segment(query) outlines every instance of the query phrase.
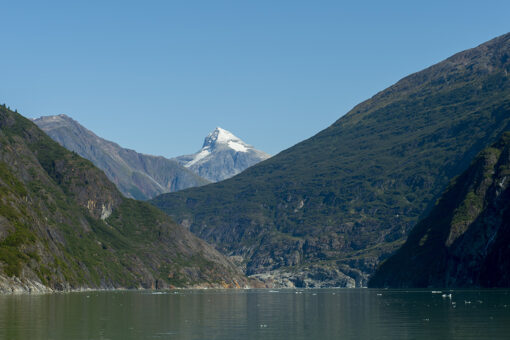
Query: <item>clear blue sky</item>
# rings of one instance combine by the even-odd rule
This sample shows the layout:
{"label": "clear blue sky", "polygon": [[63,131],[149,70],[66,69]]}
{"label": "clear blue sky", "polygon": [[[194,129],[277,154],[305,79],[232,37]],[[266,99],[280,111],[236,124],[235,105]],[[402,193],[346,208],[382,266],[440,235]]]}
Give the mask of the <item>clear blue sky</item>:
{"label": "clear blue sky", "polygon": [[195,152],[200,148],[205,134],[220,125],[261,150],[274,154],[326,128],[354,106],[407,75],[431,65],[453,54],[510,31],[510,1],[352,1],[348,2],[336,1],[115,1],[20,1],[1,1],[0,100],[28,117],[66,113],[102,137],[144,153],[172,156]]}

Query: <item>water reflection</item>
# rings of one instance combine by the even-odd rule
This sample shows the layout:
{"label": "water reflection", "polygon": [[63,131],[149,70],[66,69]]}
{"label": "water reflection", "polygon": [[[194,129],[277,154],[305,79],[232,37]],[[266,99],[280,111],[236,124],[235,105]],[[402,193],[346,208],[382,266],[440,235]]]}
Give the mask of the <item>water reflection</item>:
{"label": "water reflection", "polygon": [[510,300],[508,291],[454,291],[451,298],[439,293],[434,294],[430,291],[404,291],[353,289],[327,289],[321,290],[282,290],[275,292],[264,290],[225,290],[154,292],[96,292],[29,296],[0,296],[0,339],[251,339],[471,339],[507,339],[510,331]]}

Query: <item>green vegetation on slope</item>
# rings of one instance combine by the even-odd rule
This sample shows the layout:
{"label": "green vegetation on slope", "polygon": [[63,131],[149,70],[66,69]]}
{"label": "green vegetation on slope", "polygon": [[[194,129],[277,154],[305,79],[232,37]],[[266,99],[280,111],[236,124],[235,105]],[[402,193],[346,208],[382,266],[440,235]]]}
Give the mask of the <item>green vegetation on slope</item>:
{"label": "green vegetation on slope", "polygon": [[458,54],[425,70],[409,76],[357,106],[331,126],[313,137],[247,170],[234,178],[212,185],[159,196],[151,202],[227,254],[243,255],[249,274],[327,262],[331,266],[349,266],[369,275],[379,261],[397,249],[422,214],[426,212],[451,179],[466,168],[478,152],[495,141],[510,125],[510,33],[478,47]]}
{"label": "green vegetation on slope", "polygon": [[479,154],[467,170],[453,181],[427,217],[420,221],[410,234],[408,240],[396,254],[383,262],[370,281],[370,286],[379,287],[479,287],[510,286],[510,264],[508,260],[510,253],[508,246],[510,241],[510,188],[508,181],[510,174],[510,133],[505,133],[499,141]]}
{"label": "green vegetation on slope", "polygon": [[187,286],[200,284],[213,285],[230,285],[243,284],[246,280],[229,261],[205,243],[171,221],[169,217],[148,203],[123,198],[112,183],[92,163],[65,149],[52,140],[28,120],[4,107],[0,108],[0,276],[17,277],[23,282],[38,282],[55,289],[79,288],[150,287]]}

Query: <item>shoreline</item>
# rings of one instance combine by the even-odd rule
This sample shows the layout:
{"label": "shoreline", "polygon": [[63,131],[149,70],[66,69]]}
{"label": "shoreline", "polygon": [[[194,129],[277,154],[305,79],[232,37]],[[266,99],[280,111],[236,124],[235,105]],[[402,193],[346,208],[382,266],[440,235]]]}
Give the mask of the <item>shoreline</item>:
{"label": "shoreline", "polygon": [[172,286],[167,288],[162,288],[158,289],[154,287],[145,288],[141,286],[136,288],[116,287],[106,287],[102,288],[98,287],[82,287],[76,288],[66,287],[63,289],[56,289],[46,286],[38,281],[26,279],[22,280],[17,277],[7,277],[0,275],[0,295],[39,295],[65,293],[96,292],[119,291],[165,291],[189,289],[204,290],[212,289],[225,290],[235,290],[250,289],[265,288],[255,286],[257,285],[231,286],[221,283],[211,284],[212,283],[198,284],[187,287],[176,287]]}

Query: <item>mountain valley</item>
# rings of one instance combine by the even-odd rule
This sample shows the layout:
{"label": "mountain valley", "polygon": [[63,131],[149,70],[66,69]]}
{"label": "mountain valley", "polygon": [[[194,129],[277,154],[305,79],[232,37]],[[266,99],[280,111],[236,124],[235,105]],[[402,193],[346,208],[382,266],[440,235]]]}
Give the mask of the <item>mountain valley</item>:
{"label": "mountain valley", "polygon": [[160,156],[155,156],[139,153],[133,150],[123,148],[117,144],[99,137],[68,116],[63,114],[54,116],[45,116],[32,120],[54,140],[66,148],[93,162],[97,167],[103,170],[108,177],[126,197],[142,200],[147,200],[164,193],[173,192],[192,187],[196,187],[229,178],[243,171],[247,168],[270,157],[269,155],[252,147],[228,131],[218,127],[206,137],[202,149],[195,154],[170,159]]}
{"label": "mountain valley", "polygon": [[361,103],[320,133],[272,157],[219,127],[210,133],[197,153],[171,159],[141,154],[102,139],[66,115],[42,117],[31,121],[0,105],[0,292],[55,291],[86,289],[197,287],[245,287],[254,286],[302,288],[345,287],[509,287],[506,262],[508,239],[508,185],[510,113],[510,34],[506,34],[408,76]]}
{"label": "mountain valley", "polygon": [[181,166],[174,160],[159,156],[155,156],[138,153],[133,150],[123,148],[117,144],[99,137],[68,116],[63,114],[55,116],[46,116],[32,120],[37,125],[53,139],[66,148],[93,162],[99,168],[103,170],[108,177],[126,197],[142,200],[150,199],[160,194],[208,184],[210,182]]}

